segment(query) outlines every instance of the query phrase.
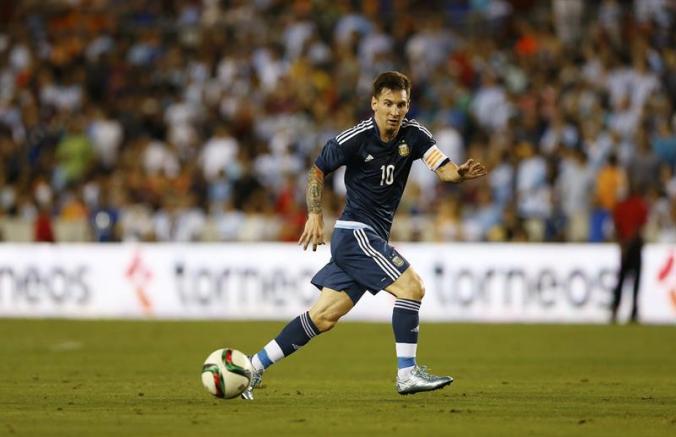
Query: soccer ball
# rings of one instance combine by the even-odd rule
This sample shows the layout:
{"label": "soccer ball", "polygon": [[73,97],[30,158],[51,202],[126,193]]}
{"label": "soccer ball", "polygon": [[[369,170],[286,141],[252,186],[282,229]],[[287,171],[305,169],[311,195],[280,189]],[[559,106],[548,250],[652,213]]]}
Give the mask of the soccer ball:
{"label": "soccer ball", "polygon": [[248,387],[252,372],[252,366],[248,357],[243,353],[235,349],[229,348],[223,348],[215,351],[210,354],[205,361],[202,368],[201,378],[203,385],[209,393],[218,398],[230,399],[238,396]]}

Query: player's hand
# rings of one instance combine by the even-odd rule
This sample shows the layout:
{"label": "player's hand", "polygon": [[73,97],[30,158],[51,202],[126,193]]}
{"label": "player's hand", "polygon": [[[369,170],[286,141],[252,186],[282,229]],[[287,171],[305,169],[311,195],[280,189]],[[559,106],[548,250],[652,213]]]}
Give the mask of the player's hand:
{"label": "player's hand", "polygon": [[321,213],[309,213],[308,218],[305,224],[304,230],[299,240],[299,245],[303,246],[304,251],[311,243],[313,251],[316,251],[318,245],[322,245],[325,244],[324,237],[324,232],[323,217]]}
{"label": "player's hand", "polygon": [[483,164],[479,162],[472,159],[468,159],[465,163],[461,164],[457,169],[458,174],[464,179],[472,179],[487,175],[487,171]]}

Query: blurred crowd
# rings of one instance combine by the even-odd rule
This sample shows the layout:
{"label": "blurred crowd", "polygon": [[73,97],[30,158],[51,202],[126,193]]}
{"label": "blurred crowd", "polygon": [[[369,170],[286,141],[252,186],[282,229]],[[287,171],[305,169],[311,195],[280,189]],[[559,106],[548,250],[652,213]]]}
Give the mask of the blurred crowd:
{"label": "blurred crowd", "polygon": [[[295,241],[305,223],[304,175],[326,140],[370,115],[371,82],[381,71],[400,70],[414,80],[410,115],[430,128],[443,151],[457,163],[471,156],[487,164],[490,177],[458,185],[443,185],[420,163],[415,165],[392,232],[396,241],[612,241],[612,210],[630,192],[639,193],[649,205],[648,241],[676,242],[676,40],[674,3],[667,0],[551,0],[478,0],[434,1],[394,0],[72,0],[30,1],[0,3],[0,220],[29,223],[36,241],[55,241],[55,223],[78,223],[88,231],[81,238],[98,241]],[[344,189],[341,171],[327,178],[325,215],[335,217],[340,211]]]}

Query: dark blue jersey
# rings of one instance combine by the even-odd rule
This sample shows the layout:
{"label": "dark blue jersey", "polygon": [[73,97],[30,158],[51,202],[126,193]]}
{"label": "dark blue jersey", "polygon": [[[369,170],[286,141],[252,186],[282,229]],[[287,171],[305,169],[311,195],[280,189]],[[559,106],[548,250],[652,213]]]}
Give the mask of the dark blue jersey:
{"label": "dark blue jersey", "polygon": [[345,164],[346,204],[340,220],[360,222],[370,226],[384,239],[388,240],[393,218],[402,196],[413,161],[425,157],[425,162],[430,169],[434,170],[438,167],[428,163],[439,163],[440,159],[431,159],[442,154],[435,146],[436,141],[428,130],[414,120],[404,120],[396,138],[387,143],[381,141],[375,120],[371,118],[343,132],[327,142],[314,164],[326,175]]}

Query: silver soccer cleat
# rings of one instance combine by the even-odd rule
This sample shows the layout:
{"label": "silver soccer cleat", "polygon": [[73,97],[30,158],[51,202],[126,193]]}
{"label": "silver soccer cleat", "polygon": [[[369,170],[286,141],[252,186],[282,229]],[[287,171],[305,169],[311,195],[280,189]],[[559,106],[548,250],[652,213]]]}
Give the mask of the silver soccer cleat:
{"label": "silver soccer cleat", "polygon": [[412,394],[420,392],[437,390],[446,386],[453,382],[453,378],[449,376],[439,376],[428,374],[426,366],[420,366],[416,365],[412,370],[410,376],[404,380],[397,378],[396,388],[399,394],[404,395]]}
{"label": "silver soccer cleat", "polygon": [[261,385],[262,380],[263,372],[259,372],[252,370],[251,376],[248,388],[240,395],[242,399],[249,400],[254,400],[253,394],[253,390],[257,387]]}

